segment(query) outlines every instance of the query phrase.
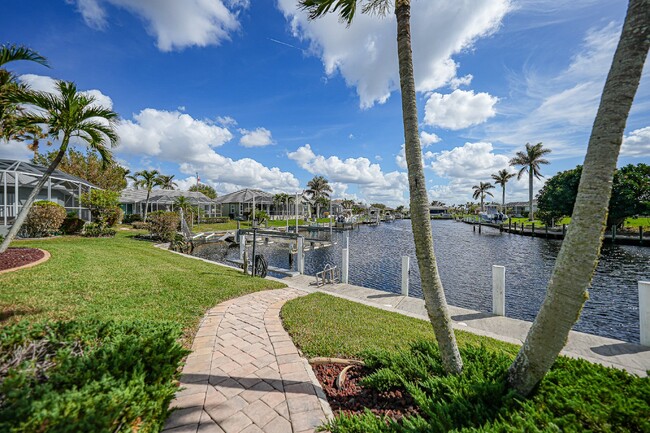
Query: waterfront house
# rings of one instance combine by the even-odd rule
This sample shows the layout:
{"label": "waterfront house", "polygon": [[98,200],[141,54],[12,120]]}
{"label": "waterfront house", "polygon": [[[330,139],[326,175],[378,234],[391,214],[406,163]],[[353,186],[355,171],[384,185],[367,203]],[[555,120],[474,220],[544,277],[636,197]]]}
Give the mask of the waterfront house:
{"label": "waterfront house", "polygon": [[[203,211],[205,216],[210,217],[221,216],[220,209],[215,200],[211,199],[200,192],[194,191],[167,190],[159,189],[153,189],[150,194],[148,208],[148,212],[159,211],[173,211],[177,199],[182,196],[186,198],[192,205],[197,207]],[[139,189],[127,188],[120,193],[120,205],[125,215],[138,214],[143,215],[146,204],[147,189]]]}
{"label": "waterfront house", "polygon": [[[521,216],[525,213],[529,213],[530,209],[529,202],[525,201],[526,202],[512,202],[506,203],[506,207],[507,213],[511,216]],[[537,201],[535,198],[533,201],[533,211],[537,213]]]}
{"label": "waterfront house", "polygon": [[[286,203],[276,203],[274,200],[276,194],[257,189],[249,189],[247,188],[218,197],[215,202],[221,213],[221,215],[230,217],[231,219],[238,218],[248,218],[254,206],[256,210],[266,212],[271,219],[285,218],[287,215],[292,216],[296,216],[295,194],[289,194],[290,198],[288,208]],[[308,202],[305,197],[299,196],[298,214],[301,218],[308,213]]]}
{"label": "waterfront house", "polygon": [[[29,195],[38,181],[42,178],[47,168],[39,165],[21,161],[5,159],[0,159],[0,234],[6,234],[26,202]],[[81,205],[80,198],[82,193],[86,193],[93,189],[99,189],[98,187],[83,179],[55,169],[52,174],[37,196],[35,200],[48,200],[63,206],[67,211],[76,213],[78,217],[86,221],[91,221],[90,211]]]}

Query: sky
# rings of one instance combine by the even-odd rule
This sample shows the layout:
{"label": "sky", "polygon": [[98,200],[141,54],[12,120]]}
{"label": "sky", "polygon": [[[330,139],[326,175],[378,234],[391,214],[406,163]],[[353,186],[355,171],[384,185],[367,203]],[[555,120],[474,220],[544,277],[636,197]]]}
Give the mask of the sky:
{"label": "sky", "polygon": [[[292,193],[305,189],[308,181],[318,174],[327,178],[334,189],[333,197],[408,206],[408,178],[404,156],[395,17],[358,14],[349,28],[333,14],[311,22],[293,0],[5,0],[0,21],[0,43],[27,45],[49,59],[51,69],[29,62],[13,62],[5,66],[36,90],[53,91],[55,80],[71,81],[120,115],[119,144],[113,151],[118,162],[133,171],[155,169],[174,177],[182,190],[199,181],[212,185],[222,195],[245,187]],[[515,171],[507,162],[528,143],[539,143],[552,150],[542,171],[546,178],[582,163],[602,89],[621,30],[627,4],[624,0],[413,0],[411,25],[421,144],[430,199],[458,205],[471,200],[472,186],[504,168]],[[650,75],[647,64],[626,129],[619,165],[650,163]],[[0,157],[28,160],[31,156],[24,143],[0,142]],[[508,182],[507,201],[528,199],[527,176]],[[544,179],[535,181],[535,192],[543,185]],[[501,191],[497,187],[494,198],[500,201]]]}

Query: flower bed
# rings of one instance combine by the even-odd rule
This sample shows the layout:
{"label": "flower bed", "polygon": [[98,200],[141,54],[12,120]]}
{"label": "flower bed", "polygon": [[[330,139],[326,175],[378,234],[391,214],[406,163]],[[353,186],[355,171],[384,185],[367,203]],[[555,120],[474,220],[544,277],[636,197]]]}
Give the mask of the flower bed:
{"label": "flower bed", "polygon": [[44,257],[45,254],[42,250],[34,248],[9,248],[8,250],[0,254],[0,271],[8,270],[24,266],[36,262]]}

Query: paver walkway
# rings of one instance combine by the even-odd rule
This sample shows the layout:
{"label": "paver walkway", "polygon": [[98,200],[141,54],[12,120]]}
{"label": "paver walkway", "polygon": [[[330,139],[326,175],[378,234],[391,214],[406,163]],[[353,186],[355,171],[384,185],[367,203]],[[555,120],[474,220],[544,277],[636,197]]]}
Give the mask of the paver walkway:
{"label": "paver walkway", "polygon": [[279,316],[280,309],[286,301],[308,293],[295,289],[280,289],[254,293],[222,303],[207,312],[201,323],[180,379],[182,389],[170,406],[176,409],[167,421],[164,431],[170,433],[260,433],[290,433],[311,432],[333,415],[323,392],[306,359],[300,357],[298,351],[281,324]]}

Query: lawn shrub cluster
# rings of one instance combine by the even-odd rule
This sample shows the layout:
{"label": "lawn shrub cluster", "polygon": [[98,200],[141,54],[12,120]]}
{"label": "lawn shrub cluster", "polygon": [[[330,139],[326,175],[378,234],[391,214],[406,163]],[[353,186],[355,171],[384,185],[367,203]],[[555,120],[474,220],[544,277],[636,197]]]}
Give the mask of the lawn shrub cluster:
{"label": "lawn shrub cluster", "polygon": [[168,414],[168,405],[177,389],[174,381],[180,361],[188,353],[177,342],[180,332],[179,327],[170,323],[130,322],[126,323],[90,321],[80,322],[49,322],[30,326],[24,322],[0,329],[0,431],[7,432],[152,432],[160,430]]}
{"label": "lawn shrub cluster", "polygon": [[147,220],[150,234],[157,239],[163,242],[169,242],[173,239],[179,228],[180,222],[180,217],[176,212],[155,211],[148,214]]}
{"label": "lawn shrub cluster", "polygon": [[369,411],[359,416],[338,416],[328,427],[332,433],[415,432],[508,432],[575,431],[610,432],[650,432],[650,379],[636,377],[622,371],[608,368],[582,360],[559,358],[531,397],[527,399],[519,397],[505,386],[507,370],[512,360],[511,355],[477,346],[470,346],[460,349],[465,363],[463,373],[459,375],[445,375],[437,346],[431,340],[413,343],[408,350],[369,352],[363,357],[373,372],[362,381],[363,385],[379,390],[404,387],[415,400],[420,412],[419,416],[405,417],[399,422],[378,418]]}
{"label": "lawn shrub cluster", "polygon": [[82,230],[84,226],[85,222],[84,220],[78,217],[76,212],[68,212],[68,213],[60,229],[65,235],[79,234]]}
{"label": "lawn shrub cluster", "polygon": [[119,205],[119,193],[114,191],[93,189],[87,193],[82,194],[81,199],[81,203],[85,206],[89,208],[94,222],[102,228],[113,227],[122,221],[123,216],[123,212]]}
{"label": "lawn shrub cluster", "polygon": [[106,227],[96,223],[86,223],[83,228],[82,236],[89,237],[114,237],[116,234],[116,230],[109,227]]}
{"label": "lawn shrub cluster", "polygon": [[142,221],[142,216],[139,214],[130,214],[124,216],[122,222],[125,224],[133,224],[131,223]]}
{"label": "lawn shrub cluster", "polygon": [[53,235],[58,232],[66,217],[66,212],[64,207],[56,203],[49,201],[38,201],[33,204],[21,229],[27,237],[44,237]]}

